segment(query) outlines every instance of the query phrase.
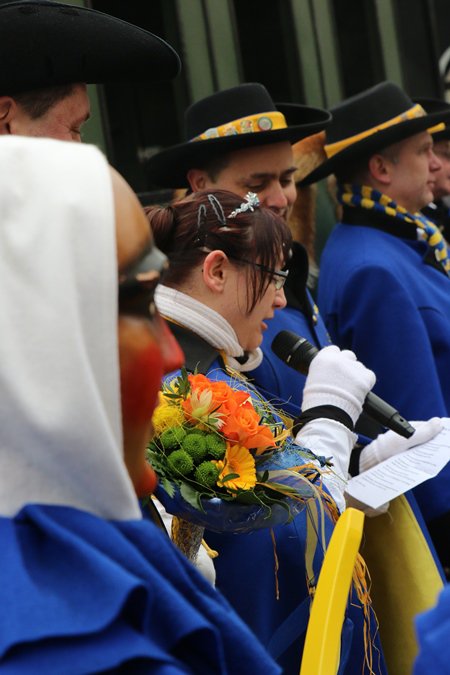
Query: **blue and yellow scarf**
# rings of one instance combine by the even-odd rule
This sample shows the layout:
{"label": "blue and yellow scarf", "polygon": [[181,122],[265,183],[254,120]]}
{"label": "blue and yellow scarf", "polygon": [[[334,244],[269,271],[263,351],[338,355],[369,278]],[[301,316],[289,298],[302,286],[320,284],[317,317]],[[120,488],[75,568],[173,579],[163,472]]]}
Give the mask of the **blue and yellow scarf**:
{"label": "blue and yellow scarf", "polygon": [[447,246],[444,238],[437,225],[436,225],[422,214],[417,212],[413,214],[409,213],[406,209],[398,205],[388,196],[378,191],[367,186],[344,184],[339,184],[337,190],[337,198],[340,203],[346,206],[353,207],[358,207],[375,211],[404,222],[413,224],[423,232],[424,238],[430,247],[434,250],[436,258],[441,264],[448,275],[450,275],[450,261],[448,255]]}

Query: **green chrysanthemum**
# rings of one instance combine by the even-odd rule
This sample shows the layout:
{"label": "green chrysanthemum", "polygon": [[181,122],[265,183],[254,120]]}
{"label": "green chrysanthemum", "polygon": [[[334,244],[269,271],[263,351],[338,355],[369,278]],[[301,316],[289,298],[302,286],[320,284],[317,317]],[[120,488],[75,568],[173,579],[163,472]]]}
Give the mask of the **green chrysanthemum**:
{"label": "green chrysanthemum", "polygon": [[167,458],[167,463],[170,469],[176,473],[183,475],[187,475],[193,471],[194,465],[193,461],[190,455],[183,450],[174,450]]}
{"label": "green chrysanthemum", "polygon": [[206,438],[203,434],[197,433],[190,433],[192,434],[186,435],[182,442],[181,447],[184,450],[191,456],[195,464],[199,464],[206,456],[207,452],[206,442]]}
{"label": "green chrysanthemum", "polygon": [[159,440],[163,447],[166,452],[170,452],[179,448],[183,440],[186,435],[186,432],[183,427],[177,426],[168,429],[162,433]]}
{"label": "green chrysanthemum", "polygon": [[225,439],[217,435],[208,435],[206,438],[206,445],[207,453],[213,457],[214,459],[219,460],[223,458],[225,454],[226,448],[226,443]]}
{"label": "green chrysanthemum", "polygon": [[213,462],[209,461],[205,461],[198,466],[195,471],[195,480],[199,483],[207,487],[211,488],[215,486],[219,475],[219,469]]}

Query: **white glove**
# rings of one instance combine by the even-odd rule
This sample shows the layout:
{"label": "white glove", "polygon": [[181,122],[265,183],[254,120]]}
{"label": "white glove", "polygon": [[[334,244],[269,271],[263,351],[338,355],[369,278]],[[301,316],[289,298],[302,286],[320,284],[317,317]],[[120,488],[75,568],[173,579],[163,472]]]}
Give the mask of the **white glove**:
{"label": "white glove", "polygon": [[333,345],[322,348],[312,361],[310,366],[303,393],[302,412],[320,405],[333,405],[345,411],[355,424],[362,411],[362,406],[367,395],[374,385],[376,380],[375,374],[358,361],[355,354],[348,350],[341,351],[337,346]]}
{"label": "white glove", "polygon": [[361,473],[367,470],[386,459],[430,440],[444,427],[441,418],[435,417],[427,421],[414,421],[410,423],[416,430],[410,438],[405,438],[391,430],[381,434],[363,449],[360,455],[359,466]]}

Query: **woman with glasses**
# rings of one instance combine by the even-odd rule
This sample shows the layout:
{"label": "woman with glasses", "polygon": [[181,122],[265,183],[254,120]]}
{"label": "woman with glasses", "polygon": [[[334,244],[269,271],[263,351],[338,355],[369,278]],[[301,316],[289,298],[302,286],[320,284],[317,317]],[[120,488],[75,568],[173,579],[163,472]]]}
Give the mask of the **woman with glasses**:
{"label": "woman with glasses", "polygon": [[[291,234],[283,219],[260,205],[256,195],[250,192],[244,201],[232,192],[218,191],[194,193],[166,208],[150,207],[146,209],[157,245],[168,257],[170,263],[155,294],[158,310],[167,319],[183,350],[187,370],[202,373],[215,380],[224,380],[236,388],[236,371],[242,374],[238,385],[254,396],[256,391],[244,375],[258,365],[262,357],[259,347],[266,324],[286,303],[283,287],[287,274],[284,268],[290,255]],[[245,534],[206,532],[206,542],[220,553],[216,560],[217,586],[282,666],[284,674],[298,673],[310,604],[307,574],[317,575],[324,556],[319,543],[312,567],[304,566],[308,526],[305,510],[290,523]],[[355,441],[353,426],[360,413],[365,396],[374,384],[375,376],[358,361],[353,353],[330,346],[321,351],[312,364],[303,395],[303,410],[307,415],[295,441],[334,462],[333,475],[323,480],[339,509],[344,508],[343,492],[351,449]],[[365,657],[371,651],[373,672],[385,672],[381,649],[376,637],[376,620],[364,623],[364,609],[354,592],[345,625],[342,661],[347,663],[345,673],[372,672],[366,668]],[[326,541],[333,530],[332,519],[325,516]],[[369,648],[364,642],[369,623],[372,629]],[[323,507],[329,497],[323,497]]]}
{"label": "woman with glasses", "polygon": [[[230,365],[244,371],[252,369],[261,358],[260,345],[266,321],[272,318],[275,310],[284,307],[286,303],[283,287],[287,274],[283,269],[290,254],[291,237],[287,226],[282,219],[265,209],[256,207],[257,197],[252,195],[240,208],[242,200],[232,193],[220,191],[216,193],[197,193],[165,209],[147,208],[149,218],[159,241],[170,261],[170,266],[164,277],[164,285],[157,290],[157,304],[165,317],[191,331],[195,327],[197,335],[209,344],[208,354],[221,366]],[[186,359],[190,365],[189,349]]]}

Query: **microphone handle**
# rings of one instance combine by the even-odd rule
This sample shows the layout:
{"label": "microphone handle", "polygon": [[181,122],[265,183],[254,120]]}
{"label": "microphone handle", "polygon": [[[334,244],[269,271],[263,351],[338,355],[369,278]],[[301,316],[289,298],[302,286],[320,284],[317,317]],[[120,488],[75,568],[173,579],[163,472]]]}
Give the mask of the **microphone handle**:
{"label": "microphone handle", "polygon": [[367,395],[363,404],[363,409],[370,417],[384,426],[388,426],[392,430],[404,437],[408,438],[412,436],[415,430],[414,428],[396,409],[372,392],[369,392]]}

